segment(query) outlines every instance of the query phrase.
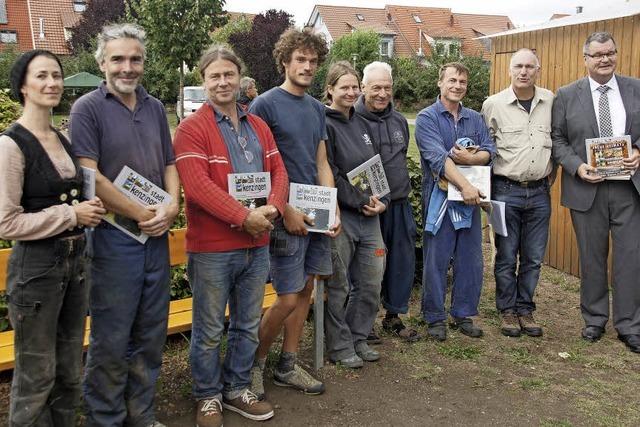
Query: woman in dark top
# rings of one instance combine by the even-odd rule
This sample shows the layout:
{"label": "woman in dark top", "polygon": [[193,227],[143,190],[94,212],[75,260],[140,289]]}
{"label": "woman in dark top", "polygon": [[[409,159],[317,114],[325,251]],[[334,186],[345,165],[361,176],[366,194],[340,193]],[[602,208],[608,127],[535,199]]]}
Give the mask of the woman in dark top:
{"label": "woman in dark top", "polygon": [[23,54],[14,64],[10,76],[12,91],[24,107],[21,117],[0,136],[0,238],[16,241],[9,260],[7,275],[7,293],[10,320],[14,330],[15,365],[10,401],[10,425],[75,426],[75,412],[80,396],[82,349],[87,309],[88,284],[85,280],[85,237],[82,226],[95,227],[100,221],[105,211],[99,198],[82,202],[82,174],[76,159],[72,157],[69,141],[49,125],[50,109],[59,104],[63,90],[63,73],[59,59],[49,51],[35,50]]}

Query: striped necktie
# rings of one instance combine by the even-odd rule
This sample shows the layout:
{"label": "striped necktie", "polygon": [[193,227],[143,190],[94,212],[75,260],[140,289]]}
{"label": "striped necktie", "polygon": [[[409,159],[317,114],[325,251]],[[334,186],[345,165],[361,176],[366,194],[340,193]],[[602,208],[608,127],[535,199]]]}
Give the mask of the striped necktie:
{"label": "striped necktie", "polygon": [[606,85],[601,85],[596,89],[600,92],[599,103],[599,115],[598,119],[600,131],[600,137],[609,137],[613,136],[612,127],[611,116],[608,97],[607,91],[611,88]]}

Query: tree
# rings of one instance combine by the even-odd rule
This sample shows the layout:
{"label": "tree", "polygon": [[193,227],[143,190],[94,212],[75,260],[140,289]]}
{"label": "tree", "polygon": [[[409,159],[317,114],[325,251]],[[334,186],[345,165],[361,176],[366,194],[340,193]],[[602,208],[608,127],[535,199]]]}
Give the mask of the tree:
{"label": "tree", "polygon": [[243,15],[238,18],[230,20],[223,26],[215,30],[212,36],[213,41],[218,43],[229,44],[229,39],[232,34],[241,33],[248,33],[251,29],[252,21]]}
{"label": "tree", "polygon": [[97,34],[99,34],[103,26],[109,23],[117,22],[125,16],[125,0],[100,0],[98,1],[90,1],[82,15],[80,22],[73,28],[72,36],[69,42],[71,50],[74,54],[81,50],[86,50],[90,48],[93,40]]}
{"label": "tree", "polygon": [[130,16],[136,15],[138,23],[145,28],[151,57],[167,68],[179,70],[179,86],[180,102],[183,102],[182,91],[184,84],[184,64],[191,68],[195,67],[202,52],[210,43],[210,31],[214,28],[225,24],[226,17],[223,13],[224,0],[140,0],[131,4]]}
{"label": "tree", "polygon": [[353,65],[355,62],[355,67],[360,74],[366,65],[374,61],[379,60],[380,37],[375,31],[369,31],[358,30],[354,32],[343,36],[335,42],[331,48],[329,55],[330,62],[342,60],[348,61]]}
{"label": "tree", "polygon": [[379,59],[379,51],[380,37],[376,32],[359,30],[352,33],[342,36],[332,46],[324,64],[321,65],[317,71],[309,93],[313,96],[319,99],[323,97],[325,88],[325,80],[330,64],[344,59],[353,65],[362,77],[363,68],[368,64]]}
{"label": "tree", "polygon": [[230,35],[229,42],[236,53],[240,56],[247,67],[250,76],[255,79],[258,89],[262,92],[280,84],[283,79],[277,70],[273,56],[273,51],[275,44],[283,32],[293,25],[292,16],[286,12],[272,9],[254,17],[250,32],[235,33]]}
{"label": "tree", "polygon": [[19,56],[20,52],[15,45],[7,45],[0,53],[0,88],[6,89],[10,88],[10,71],[15,61]]}

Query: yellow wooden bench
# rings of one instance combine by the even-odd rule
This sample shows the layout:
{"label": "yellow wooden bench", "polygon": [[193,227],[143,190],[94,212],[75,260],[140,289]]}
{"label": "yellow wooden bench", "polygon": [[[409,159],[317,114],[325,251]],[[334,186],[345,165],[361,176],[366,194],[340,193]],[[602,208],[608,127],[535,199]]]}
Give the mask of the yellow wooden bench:
{"label": "yellow wooden bench", "polygon": [[[183,299],[171,301],[169,310],[168,329],[168,334],[175,334],[181,332],[190,330],[192,321],[192,297]],[[185,251],[185,229],[178,229],[172,231],[169,238],[170,250],[170,258],[172,266],[178,265],[186,263],[187,259]],[[0,332],[0,371],[11,369],[14,367],[14,335],[13,331]],[[6,274],[7,262],[12,249],[2,249],[0,252],[0,291],[4,291],[6,286]],[[272,305],[276,298],[276,294],[270,283],[266,285],[263,306],[263,311]],[[90,317],[87,317],[84,345],[86,350],[88,344],[90,325]],[[228,307],[226,314],[228,317]]]}

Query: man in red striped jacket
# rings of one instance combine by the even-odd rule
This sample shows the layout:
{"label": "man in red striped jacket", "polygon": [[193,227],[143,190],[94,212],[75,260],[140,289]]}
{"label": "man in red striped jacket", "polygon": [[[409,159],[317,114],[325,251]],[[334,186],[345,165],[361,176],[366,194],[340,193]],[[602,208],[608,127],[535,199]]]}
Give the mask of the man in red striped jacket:
{"label": "man in red striped jacket", "polygon": [[[187,228],[188,275],[193,294],[193,323],[190,358],[193,378],[193,393],[197,403],[197,425],[201,427],[222,426],[222,407],[254,420],[267,420],[274,414],[272,405],[267,400],[260,401],[250,390],[250,373],[258,343],[258,334],[265,284],[269,268],[269,231],[273,228],[272,221],[281,215],[285,207],[288,190],[287,173],[268,126],[258,117],[247,113],[235,102],[242,68],[241,62],[231,50],[220,46],[213,46],[203,54],[199,64],[208,100],[197,112],[184,120],[176,130],[174,145],[177,167],[183,183],[186,202]],[[271,190],[264,205],[249,209],[228,193],[228,175],[234,173],[255,173],[270,172]],[[230,320],[225,361],[220,368],[219,349],[224,327],[225,309],[229,303]]]}

